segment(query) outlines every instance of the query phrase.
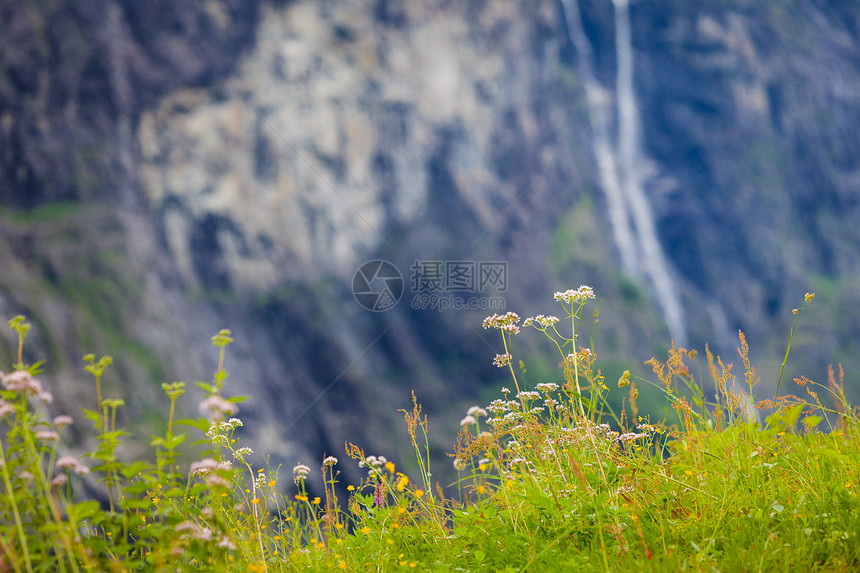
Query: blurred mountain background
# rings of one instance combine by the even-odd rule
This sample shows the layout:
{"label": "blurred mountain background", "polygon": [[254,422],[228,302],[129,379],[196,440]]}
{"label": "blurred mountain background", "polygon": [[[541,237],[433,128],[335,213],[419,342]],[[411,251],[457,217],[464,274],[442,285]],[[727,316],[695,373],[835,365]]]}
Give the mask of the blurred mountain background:
{"label": "blurred mountain background", "polygon": [[[226,393],[252,396],[242,407],[246,444],[288,467],[342,453],[345,440],[400,462],[411,459],[399,408],[408,408],[413,388],[428,414],[439,477],[448,477],[457,424],[470,404],[486,404],[509,379],[491,361],[502,349],[498,332],[479,328],[488,310],[423,310],[412,283],[415,261],[505,262],[507,287],[469,295],[479,302],[498,295],[519,315],[560,313],[551,293],[587,283],[596,289],[599,324],[585,324],[582,344],[592,342],[610,387],[625,368],[647,377],[646,359],[664,356],[670,341],[702,351],[706,343],[742,371],[735,348],[738,328],[745,331],[762,378],[759,398],[772,393],[794,315],[807,290],[818,295],[804,313],[782,384],[801,374],[826,383],[826,364],[844,362],[848,395],[860,398],[860,50],[860,3],[832,0],[640,0],[334,1],[2,0],[0,15],[0,315],[24,314],[35,324],[26,348],[29,362],[44,359],[57,414],[94,406],[94,393],[80,357],[89,352],[114,355],[104,394],[125,398],[125,423],[136,431],[128,454],[144,448],[167,412],[161,382],[208,380],[218,360],[209,337],[229,327],[237,342],[228,348]],[[353,276],[363,261],[390,260],[405,277],[404,298],[387,312],[368,312],[352,296]],[[558,360],[535,331],[515,337],[514,360],[524,360],[528,383],[559,380]],[[1,358],[5,369],[13,363],[14,333],[3,330]],[[86,423],[78,423],[73,438],[87,441]],[[182,407],[197,416],[192,394]]]}

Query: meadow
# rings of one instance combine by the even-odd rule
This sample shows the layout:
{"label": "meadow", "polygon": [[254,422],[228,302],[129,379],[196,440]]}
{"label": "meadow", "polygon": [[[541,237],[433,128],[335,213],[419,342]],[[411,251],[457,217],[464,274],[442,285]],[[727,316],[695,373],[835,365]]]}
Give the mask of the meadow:
{"label": "meadow", "polygon": [[[843,394],[845,375],[837,364],[822,381],[784,375],[798,318],[815,297],[809,292],[797,309],[774,395],[757,396],[759,380],[743,333],[739,333],[737,367],[728,358],[672,346],[665,359],[647,361],[653,375],[647,379],[624,373],[616,380],[605,380],[593,349],[580,345],[579,329],[594,292],[586,286],[554,294],[561,316],[541,315],[522,319],[513,312],[486,317],[483,327],[499,331],[499,354],[490,359],[511,377],[492,402],[464,411],[458,442],[448,448],[459,479],[450,485],[433,481],[429,455],[432,432],[417,396],[404,414],[404,432],[415,448],[413,460],[391,460],[350,443],[337,455],[297,461],[292,470],[255,465],[254,444],[242,443],[241,397],[231,395],[226,363],[232,334],[225,329],[212,337],[214,373],[210,382],[198,384],[204,394],[197,419],[177,417],[188,394],[184,382],[164,383],[165,433],[151,438],[152,458],[127,462],[121,454],[129,433],[116,423],[124,400],[102,395],[102,378],[113,359],[86,355],[82,365],[93,381],[92,408],[50,417],[53,398],[38,378],[42,364],[23,364],[22,352],[30,326],[21,315],[8,322],[19,336],[17,363],[6,366],[0,398],[0,571],[397,571],[619,571],[843,571],[860,569],[860,419]],[[526,388],[515,351],[518,336],[542,336],[558,354],[559,377]],[[62,438],[70,424],[89,426],[95,449],[72,457]],[[640,391],[660,395],[662,415],[642,415],[637,405]],[[344,484],[340,468],[356,463],[366,476],[361,482]],[[610,406],[610,394],[622,393],[621,409]]]}

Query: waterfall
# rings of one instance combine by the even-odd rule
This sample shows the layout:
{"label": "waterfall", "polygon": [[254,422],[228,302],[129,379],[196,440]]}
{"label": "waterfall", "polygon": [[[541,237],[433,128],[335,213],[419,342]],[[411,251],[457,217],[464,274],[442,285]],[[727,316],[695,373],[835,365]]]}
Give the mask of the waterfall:
{"label": "waterfall", "polygon": [[639,272],[639,264],[634,236],[618,175],[618,167],[612,149],[609,131],[612,113],[611,105],[612,99],[595,78],[591,66],[592,49],[583,29],[577,0],[562,1],[562,7],[566,17],[568,31],[579,56],[578,62],[581,79],[584,83],[585,91],[594,139],[593,147],[602,189],[605,195],[614,242],[620,254],[622,269],[629,274],[636,276]]}
{"label": "waterfall", "polygon": [[594,140],[594,151],[603,191],[606,198],[614,240],[619,251],[623,270],[634,277],[644,276],[650,284],[672,338],[681,345],[686,341],[686,330],[680,295],[667,260],[657,237],[653,215],[642,183],[640,126],[636,99],[633,87],[633,53],[628,0],[612,0],[615,15],[617,67],[615,109],[618,126],[617,143],[614,149],[611,144],[610,131],[612,115],[612,100],[596,79],[591,68],[592,48],[584,32],[577,0],[561,0],[571,40],[578,52],[580,72],[584,82]]}

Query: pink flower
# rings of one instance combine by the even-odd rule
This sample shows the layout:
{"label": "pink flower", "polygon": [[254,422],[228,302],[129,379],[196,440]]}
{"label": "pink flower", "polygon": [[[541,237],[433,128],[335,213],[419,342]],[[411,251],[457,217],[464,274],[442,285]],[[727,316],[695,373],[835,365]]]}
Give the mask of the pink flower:
{"label": "pink flower", "polygon": [[238,409],[237,405],[229,401],[218,395],[211,395],[200,402],[199,409],[202,414],[218,412],[217,413],[234,415],[238,413]]}
{"label": "pink flower", "polygon": [[17,370],[3,377],[3,382],[7,389],[11,391],[33,395],[39,394],[42,390],[41,383],[26,370]]}

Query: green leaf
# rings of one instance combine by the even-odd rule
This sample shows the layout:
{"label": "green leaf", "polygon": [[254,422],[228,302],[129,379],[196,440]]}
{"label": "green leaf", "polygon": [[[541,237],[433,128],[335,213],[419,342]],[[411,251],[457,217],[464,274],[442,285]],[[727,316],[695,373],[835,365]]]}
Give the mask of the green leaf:
{"label": "green leaf", "polygon": [[180,435],[173,436],[170,440],[166,442],[165,447],[169,449],[174,449],[179,445],[184,442],[186,434],[178,434]]}
{"label": "green leaf", "polygon": [[216,387],[207,383],[198,381],[194,383],[200,388],[203,389],[206,393],[211,394],[215,394],[217,391]]}
{"label": "green leaf", "polygon": [[138,461],[124,467],[121,472],[124,477],[129,478],[142,473],[146,470],[152,468],[149,464],[143,461],[138,460]]}
{"label": "green leaf", "polygon": [[82,414],[83,412],[84,417],[91,421],[97,425],[101,422],[101,417],[98,412],[82,408],[81,407]]}
{"label": "green leaf", "polygon": [[176,425],[190,426],[199,430],[204,434],[209,431],[210,425],[210,421],[205,418],[199,418],[197,419],[182,419],[175,422]]}
{"label": "green leaf", "polygon": [[94,500],[89,500],[70,505],[66,509],[71,521],[78,522],[88,519],[96,514],[101,510],[98,502]]}

